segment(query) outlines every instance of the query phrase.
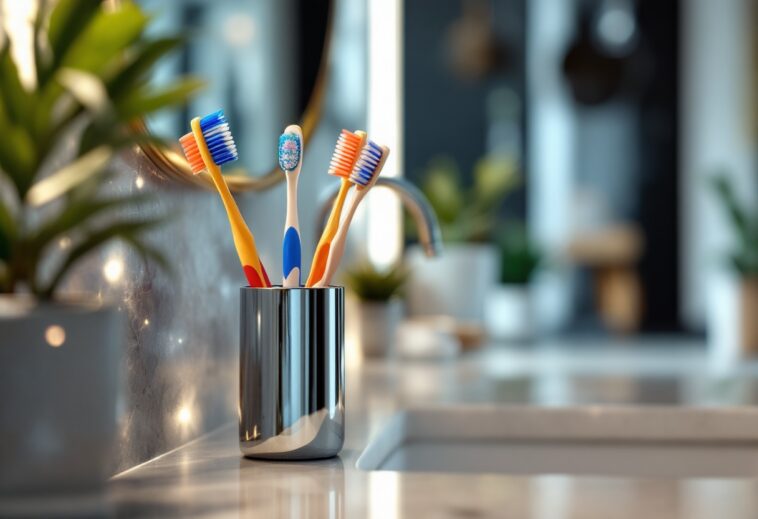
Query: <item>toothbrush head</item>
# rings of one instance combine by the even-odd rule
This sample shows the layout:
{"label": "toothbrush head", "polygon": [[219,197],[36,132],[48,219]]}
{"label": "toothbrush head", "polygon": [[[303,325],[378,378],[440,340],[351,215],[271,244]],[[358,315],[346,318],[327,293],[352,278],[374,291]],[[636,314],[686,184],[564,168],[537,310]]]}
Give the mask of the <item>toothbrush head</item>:
{"label": "toothbrush head", "polygon": [[350,180],[355,183],[358,189],[368,189],[375,183],[383,167],[390,150],[384,146],[380,146],[374,142],[369,140],[362,149],[359,157],[354,167],[350,176]]}
{"label": "toothbrush head", "polygon": [[238,157],[236,146],[227,121],[222,109],[200,118],[200,127],[204,138],[212,159],[216,165],[220,166],[235,161]]}
{"label": "toothbrush head", "polygon": [[366,136],[365,132],[353,132],[343,129],[339,137],[329,166],[328,173],[345,179],[349,178],[357,159],[359,158],[361,148],[365,142]]}
{"label": "toothbrush head", "polygon": [[198,147],[197,142],[192,132],[190,132],[181,137],[179,141],[185,156],[190,166],[192,173],[196,175],[203,171],[206,167],[204,163]]}
{"label": "toothbrush head", "polygon": [[302,131],[298,125],[290,125],[285,129],[283,134],[279,137],[278,156],[279,164],[281,169],[286,172],[291,172],[297,169],[301,163],[302,157]]}

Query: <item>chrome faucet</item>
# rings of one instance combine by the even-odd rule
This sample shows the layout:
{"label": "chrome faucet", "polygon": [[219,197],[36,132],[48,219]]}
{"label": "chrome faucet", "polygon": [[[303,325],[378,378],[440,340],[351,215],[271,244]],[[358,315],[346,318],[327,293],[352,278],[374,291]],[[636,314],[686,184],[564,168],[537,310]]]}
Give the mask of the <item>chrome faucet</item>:
{"label": "chrome faucet", "polygon": [[[401,200],[404,206],[408,209],[414,220],[419,233],[419,239],[427,256],[431,257],[438,256],[442,250],[441,232],[436,214],[424,194],[413,184],[400,178],[379,177],[374,188],[386,188],[395,192]],[[320,239],[320,233],[339,190],[339,184],[336,184],[324,197],[318,215],[318,221],[322,224],[317,230],[316,240]]]}

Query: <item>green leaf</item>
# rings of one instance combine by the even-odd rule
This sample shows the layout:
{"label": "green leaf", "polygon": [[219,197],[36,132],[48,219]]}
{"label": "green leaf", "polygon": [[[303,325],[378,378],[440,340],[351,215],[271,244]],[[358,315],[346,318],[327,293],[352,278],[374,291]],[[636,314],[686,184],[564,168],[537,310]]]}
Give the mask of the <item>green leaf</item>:
{"label": "green leaf", "polygon": [[168,87],[155,89],[151,88],[147,90],[143,89],[132,92],[115,107],[121,119],[127,121],[143,116],[164,108],[186,102],[191,96],[206,84],[202,81],[192,78],[187,78],[178,81]]}
{"label": "green leaf", "polygon": [[12,245],[16,236],[16,225],[13,217],[10,211],[6,206],[1,197],[0,199],[0,260],[6,262],[10,257],[12,249]]}
{"label": "green leaf", "polygon": [[23,197],[34,179],[36,164],[35,147],[29,135],[23,130],[13,125],[8,118],[2,103],[0,103],[0,167],[6,174],[14,185],[19,196]]}
{"label": "green leaf", "polygon": [[53,56],[53,62],[38,79],[40,85],[45,85],[62,61],[70,49],[82,34],[86,34],[88,26],[100,11],[102,3],[100,0],[65,0],[57,2],[51,14],[47,36]]}
{"label": "green leaf", "polygon": [[98,76],[91,73],[69,68],[63,68],[58,73],[56,77],[57,81],[84,107],[90,112],[95,115],[106,112],[110,106],[110,100],[105,86]]}
{"label": "green leaf", "polygon": [[26,197],[27,202],[32,206],[38,206],[43,205],[55,199],[88,179],[93,175],[102,170],[112,157],[113,152],[108,146],[101,146],[89,152],[75,161],[65,166],[60,170],[36,183],[29,191]]}
{"label": "green leaf", "polygon": [[10,54],[10,45],[7,40],[0,51],[0,102],[2,102],[5,108],[5,112],[10,120],[16,127],[25,129],[28,132],[33,126],[32,114],[33,100],[31,95],[22,86],[17,67]]}
{"label": "green leaf", "polygon": [[750,241],[751,235],[748,216],[740,205],[738,201],[732,185],[728,177],[724,174],[713,177],[711,180],[712,187],[721,201],[725,211],[732,223],[737,236],[743,244]]}
{"label": "green leaf", "polygon": [[35,70],[35,74],[38,86],[43,84],[47,79],[52,66],[52,53],[49,41],[47,42],[48,34],[44,32],[49,11],[47,0],[39,0],[36,14],[33,25],[33,32],[32,36]]}
{"label": "green leaf", "polygon": [[56,218],[52,219],[38,229],[29,240],[35,249],[41,250],[54,240],[86,224],[98,216],[120,208],[142,204],[155,198],[146,192],[133,195],[95,199],[90,198],[78,199],[72,199],[66,207]]}
{"label": "green leaf", "polygon": [[113,99],[117,99],[129,92],[137,88],[139,84],[148,74],[153,65],[161,58],[182,44],[185,39],[178,37],[172,38],[162,38],[147,42],[141,45],[140,49],[136,49],[129,61],[122,70],[113,76],[108,82],[107,87],[110,94]]}
{"label": "green leaf", "polygon": [[515,162],[510,156],[486,156],[477,161],[474,167],[474,201],[477,206],[485,210],[497,206],[503,202],[505,197],[520,181]]}
{"label": "green leaf", "polygon": [[172,145],[169,141],[156,135],[126,128],[124,124],[109,117],[102,119],[94,120],[90,122],[82,133],[80,143],[79,154],[82,155],[99,146],[105,145],[115,150],[125,149],[137,145],[152,145],[160,147],[166,147]]}
{"label": "green leaf", "polygon": [[99,10],[93,20],[87,25],[82,34],[73,41],[61,62],[62,66],[88,71],[104,78],[110,73],[116,73],[111,69],[115,58],[124,59],[124,51],[136,42],[140,37],[148,20],[139,7],[131,2],[123,2],[117,11],[109,12]]}
{"label": "green leaf", "polygon": [[521,222],[514,222],[505,226],[499,241],[501,257],[501,282],[507,284],[525,284],[529,282],[541,261],[542,256],[536,245],[531,241],[526,226]]}
{"label": "green leaf", "polygon": [[115,223],[91,233],[74,246],[54,273],[47,287],[40,291],[40,296],[45,299],[52,298],[59,285],[72,267],[89,253],[115,238],[122,238],[132,243],[140,233],[161,223],[161,219],[148,219],[135,221],[124,221]]}
{"label": "green leaf", "polygon": [[[131,2],[123,2],[117,11],[109,12],[98,8],[93,16],[90,3],[85,5],[84,17],[90,16],[91,20],[86,25],[78,26],[78,31],[72,31],[71,39],[67,36],[60,36],[61,42],[55,64],[50,71],[48,80],[40,84],[39,102],[35,114],[34,123],[38,136],[46,141],[55,140],[55,136],[81,111],[80,107],[71,110],[51,128],[51,116],[61,96],[65,92],[58,81],[48,81],[56,76],[59,68],[69,68],[91,73],[103,80],[118,72],[118,64],[125,59],[127,51],[140,37],[148,20],[139,7]],[[68,18],[77,16],[77,3],[73,0],[64,0],[57,3],[70,5],[60,13],[61,33],[68,33],[73,22]],[[59,39],[56,31],[52,31],[51,45]]]}
{"label": "green leaf", "polygon": [[359,299],[366,301],[386,301],[400,294],[408,276],[408,271],[400,266],[396,266],[384,271],[378,270],[372,265],[368,263],[364,263],[347,271],[344,276],[346,285],[353,291]]}
{"label": "green leaf", "polygon": [[464,207],[463,189],[461,185],[457,166],[451,159],[443,158],[438,158],[431,161],[425,179],[423,190],[442,223],[451,223],[456,221]]}

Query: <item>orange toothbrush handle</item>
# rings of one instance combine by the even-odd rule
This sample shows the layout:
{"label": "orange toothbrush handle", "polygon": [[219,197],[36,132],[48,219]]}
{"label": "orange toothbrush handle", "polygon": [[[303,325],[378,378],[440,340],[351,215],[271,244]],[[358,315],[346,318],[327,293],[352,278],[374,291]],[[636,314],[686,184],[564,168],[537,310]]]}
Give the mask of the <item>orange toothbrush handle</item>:
{"label": "orange toothbrush handle", "polygon": [[226,210],[232,233],[234,244],[247,279],[251,287],[271,287],[270,283],[258,255],[254,237],[246,224],[219,168],[213,161],[200,127],[200,120],[196,117],[191,122],[191,127],[200,153],[207,170],[211,176]]}
{"label": "orange toothbrush handle", "polygon": [[342,179],[340,189],[333,205],[331,213],[325,228],[320,239],[313,257],[312,263],[308,278],[306,282],[306,287],[312,287],[321,280],[325,271],[332,241],[337,232],[343,207],[349,190],[353,185],[348,179]]}
{"label": "orange toothbrush handle", "polygon": [[319,244],[314,254],[310,274],[306,284],[307,287],[311,287],[321,279],[325,270],[330,250],[331,241],[326,241]]}

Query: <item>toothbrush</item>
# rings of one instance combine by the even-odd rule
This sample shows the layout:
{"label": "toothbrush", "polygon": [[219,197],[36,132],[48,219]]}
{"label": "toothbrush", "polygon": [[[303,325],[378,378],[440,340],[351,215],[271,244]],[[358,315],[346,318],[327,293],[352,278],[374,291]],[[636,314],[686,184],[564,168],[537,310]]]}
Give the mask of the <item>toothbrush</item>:
{"label": "toothbrush", "polygon": [[251,287],[271,287],[270,282],[264,267],[258,256],[254,238],[243,218],[220,171],[220,166],[236,160],[238,156],[234,140],[222,110],[220,110],[201,118],[194,118],[191,122],[192,132],[185,135],[179,140],[193,173],[198,174],[204,169],[208,170],[223,202],[231,228],[235,246],[246,277]]}
{"label": "toothbrush", "polygon": [[361,151],[360,157],[354,167],[350,178],[352,182],[356,184],[356,191],[344,219],[340,225],[332,243],[323,277],[315,286],[320,287],[329,286],[344,252],[347,233],[352,219],[359,205],[376,182],[389,154],[389,148],[378,145],[372,141],[368,141]]}
{"label": "toothbrush", "polygon": [[366,141],[366,133],[362,131],[352,132],[343,129],[338,139],[329,168],[328,173],[341,178],[341,185],[330,215],[315,252],[306,285],[308,287],[312,287],[322,279],[324,273],[332,242],[337,232],[344,203],[348,193],[353,184],[350,177],[354,166]]}
{"label": "toothbrush", "polygon": [[301,287],[301,242],[299,233],[297,199],[297,183],[302,164],[302,129],[296,125],[289,125],[279,139],[278,156],[280,168],[285,172],[287,187],[287,207],[285,227],[283,242],[283,277],[282,286],[286,288]]}

